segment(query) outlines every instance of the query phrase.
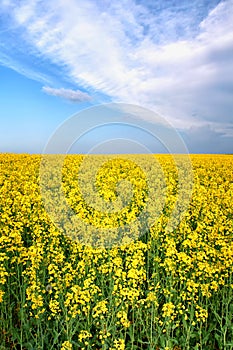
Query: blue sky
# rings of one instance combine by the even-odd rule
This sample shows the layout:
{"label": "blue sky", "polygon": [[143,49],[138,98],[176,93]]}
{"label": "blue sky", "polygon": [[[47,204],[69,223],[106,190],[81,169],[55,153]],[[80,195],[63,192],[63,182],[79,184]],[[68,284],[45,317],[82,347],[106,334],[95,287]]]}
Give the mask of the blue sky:
{"label": "blue sky", "polygon": [[[120,1],[100,0],[96,1],[56,0],[1,0],[0,13],[0,105],[1,127],[0,152],[19,152],[40,153],[57,127],[72,115],[89,107],[110,102],[118,102],[138,105],[159,113],[164,118],[180,133],[191,153],[233,153],[233,0],[220,1],[216,0],[176,0],[124,0]],[[92,145],[104,140],[105,133],[108,140],[115,136],[112,128],[88,136]],[[80,151],[86,151],[87,136]],[[145,115],[140,115],[146,126],[148,122]],[[127,132],[122,130],[122,134],[127,138]],[[156,151],[151,143],[151,152]],[[131,137],[137,138],[130,130]],[[139,140],[143,145],[143,136]]]}

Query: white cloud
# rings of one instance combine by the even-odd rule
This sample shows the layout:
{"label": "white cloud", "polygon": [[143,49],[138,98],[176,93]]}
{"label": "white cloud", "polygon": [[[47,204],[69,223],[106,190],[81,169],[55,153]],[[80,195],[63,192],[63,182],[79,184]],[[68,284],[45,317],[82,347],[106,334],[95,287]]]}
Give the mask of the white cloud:
{"label": "white cloud", "polygon": [[[224,1],[217,5],[201,23],[192,31],[197,2],[190,13],[175,14],[171,11],[166,10],[154,13],[144,6],[137,4],[132,0],[126,0],[122,2],[99,1],[98,3],[93,1],[53,0],[49,2],[24,0],[22,5],[14,7],[14,19],[16,23],[24,32],[23,37],[30,47],[35,48],[35,53],[41,57],[61,66],[61,73],[71,79],[72,83],[95,92],[99,91],[108,95],[115,101],[139,104],[152,109],[161,113],[176,126],[186,128],[193,124],[197,126],[220,121],[228,125],[233,119],[233,102],[232,98],[233,84],[233,62],[232,58],[233,46],[233,0]],[[183,36],[178,33],[179,26],[183,19],[183,26],[180,31],[184,32]]]}
{"label": "white cloud", "polygon": [[223,131],[219,130],[215,130],[212,126],[208,125],[200,127],[192,127],[183,134],[183,137],[188,148],[192,153],[207,153],[232,153],[233,149],[232,144],[232,135],[226,135]]}
{"label": "white cloud", "polygon": [[83,92],[79,90],[63,89],[65,88],[57,89],[45,86],[42,89],[44,92],[50,95],[60,97],[68,100],[74,102],[83,102],[90,101],[91,99],[91,98],[87,93],[83,93]]}
{"label": "white cloud", "polygon": [[21,2],[20,11],[17,11],[17,8],[13,9],[15,16],[16,22],[20,25],[22,25],[28,21],[34,15],[36,8],[37,0],[33,0],[35,1],[29,3],[26,1]]}

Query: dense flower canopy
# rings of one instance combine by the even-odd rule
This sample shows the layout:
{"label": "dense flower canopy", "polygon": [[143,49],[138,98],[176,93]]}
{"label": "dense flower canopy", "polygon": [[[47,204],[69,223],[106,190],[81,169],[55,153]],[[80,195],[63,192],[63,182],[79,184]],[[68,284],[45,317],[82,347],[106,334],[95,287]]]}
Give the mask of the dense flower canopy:
{"label": "dense flower canopy", "polygon": [[[200,342],[203,349],[213,349],[216,344],[222,349],[232,337],[229,300],[232,296],[233,244],[233,214],[232,210],[233,188],[233,157],[222,155],[191,155],[194,180],[191,201],[181,220],[173,230],[165,230],[176,199],[178,182],[174,163],[169,155],[156,156],[163,170],[164,182],[158,178],[156,184],[164,188],[165,200],[153,225],[143,231],[143,220],[129,228],[141,231],[127,241],[107,247],[83,243],[58,228],[46,211],[41,197],[39,179],[41,156],[1,154],[0,159],[0,203],[1,207],[0,266],[0,282],[1,342],[7,349],[20,344],[25,348],[35,347],[39,349],[56,347],[63,350],[76,349],[130,349],[135,348],[172,349],[176,346],[182,346],[186,349],[194,349]],[[67,156],[63,167],[62,184],[68,204],[76,214],[95,228],[104,225],[110,230],[118,221],[119,227],[135,220],[145,207],[148,193],[148,180],[143,172],[130,160],[115,157],[113,161],[106,161],[93,181],[86,177],[86,196],[79,191],[77,175],[82,162],[82,156]],[[101,199],[109,204],[115,202],[119,209],[116,214],[109,209],[103,218],[100,210],[95,211],[88,201],[88,194],[95,189]],[[125,183],[119,189],[116,183],[128,177],[132,184],[131,192],[124,192]],[[117,203],[118,190],[126,194]],[[220,333],[214,338],[213,327],[218,327]],[[96,156],[90,156],[90,167]],[[13,324],[8,320],[11,313]]]}

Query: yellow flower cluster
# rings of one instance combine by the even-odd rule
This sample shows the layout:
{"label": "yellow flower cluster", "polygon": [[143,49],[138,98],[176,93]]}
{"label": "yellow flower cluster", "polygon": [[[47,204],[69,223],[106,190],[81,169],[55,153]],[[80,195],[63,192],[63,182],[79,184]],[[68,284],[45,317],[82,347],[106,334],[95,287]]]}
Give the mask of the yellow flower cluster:
{"label": "yellow flower cluster", "polygon": [[114,340],[114,347],[111,347],[110,350],[124,350],[125,348],[125,343],[123,339],[118,339],[120,340]]}
{"label": "yellow flower cluster", "polygon": [[[15,318],[14,328],[25,334],[26,339],[31,329],[31,339],[41,339],[32,332],[41,331],[42,323],[49,329],[56,328],[56,335],[51,336],[57,343],[47,343],[33,348],[59,348],[69,350],[73,348],[118,349],[148,347],[174,348],[166,339],[174,337],[177,329],[178,342],[182,338],[180,334],[196,327],[195,334],[200,334],[201,324],[210,322],[222,304],[218,299],[232,293],[233,251],[233,174],[233,156],[219,155],[192,155],[193,179],[192,198],[182,218],[172,230],[166,228],[176,204],[180,183],[172,156],[164,155],[155,156],[159,169],[157,178],[150,170],[151,165],[146,156],[140,158],[139,167],[135,158],[98,156],[85,157],[85,167],[82,156],[67,156],[63,166],[61,180],[66,202],[56,207],[60,200],[58,186],[59,174],[53,173],[54,178],[47,178],[43,185],[50,193],[47,204],[41,193],[39,180],[41,156],[0,154],[0,229],[0,305],[2,321],[5,310],[11,310]],[[0,325],[4,332],[10,332],[5,323]],[[197,348],[200,338],[188,348]],[[77,231],[76,215],[82,223]],[[149,188],[152,180],[155,192]],[[95,164],[99,170],[94,173]],[[140,342],[133,344],[141,336]],[[20,330],[26,323],[25,330]],[[154,212],[156,216],[152,221]]]}
{"label": "yellow flower cluster", "polygon": [[73,349],[72,344],[68,341],[64,341],[62,344],[61,350],[72,350]]}

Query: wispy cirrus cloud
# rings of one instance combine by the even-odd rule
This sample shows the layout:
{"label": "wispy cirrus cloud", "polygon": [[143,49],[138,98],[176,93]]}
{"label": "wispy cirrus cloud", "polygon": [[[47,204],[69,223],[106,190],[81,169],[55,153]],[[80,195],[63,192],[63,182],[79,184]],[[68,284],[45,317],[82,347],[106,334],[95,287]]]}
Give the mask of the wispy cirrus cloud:
{"label": "wispy cirrus cloud", "polygon": [[89,101],[91,100],[91,98],[88,94],[83,92],[79,90],[66,89],[62,88],[58,89],[49,87],[48,86],[44,86],[41,90],[47,94],[58,97],[68,100],[72,102],[76,102],[77,103]]}
{"label": "wispy cirrus cloud", "polygon": [[[232,98],[233,84],[233,0],[207,2],[200,0],[192,2],[181,0],[177,6],[174,1],[163,2],[126,0],[122,2],[111,2],[107,0],[96,1],[54,0],[48,2],[23,0],[18,6],[12,6],[16,0],[11,2],[11,6],[5,1],[4,11],[11,9],[8,20],[18,29],[10,33],[2,47],[10,56],[9,44],[17,40],[18,57],[24,57],[24,51],[32,57],[28,70],[38,69],[49,77],[66,82],[83,89],[93,96],[99,91],[115,101],[139,104],[153,109],[161,113],[179,129],[189,129],[193,124],[197,127],[211,125],[218,132],[218,125],[225,125],[226,133],[233,120],[233,102]],[[59,68],[53,72],[54,66]]]}

